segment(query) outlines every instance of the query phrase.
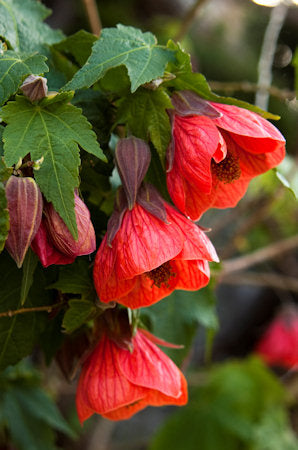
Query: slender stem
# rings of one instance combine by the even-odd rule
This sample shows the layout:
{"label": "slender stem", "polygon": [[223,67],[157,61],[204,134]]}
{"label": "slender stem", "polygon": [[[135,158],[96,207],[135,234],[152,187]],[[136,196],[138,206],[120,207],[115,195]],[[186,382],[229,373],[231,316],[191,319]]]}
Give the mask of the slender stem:
{"label": "slender stem", "polygon": [[17,310],[10,310],[5,312],[1,312],[0,314],[0,318],[3,317],[12,317],[16,315],[21,314],[33,312],[42,312],[44,311],[50,313],[52,310],[62,306],[61,302],[51,305],[37,307],[25,308],[21,308]]}
{"label": "slender stem", "polygon": [[182,21],[180,28],[176,34],[174,38],[175,41],[181,41],[187,33],[191,25],[195,19],[197,14],[199,10],[204,4],[208,0],[196,0],[193,6],[187,12],[183,20]]}
{"label": "slender stem", "polygon": [[222,277],[220,273],[219,275],[221,284],[238,285],[242,285],[265,286],[277,289],[280,289],[294,292],[298,292],[298,281],[296,278],[280,275],[275,273],[257,272],[242,272],[238,273],[227,274]]}
{"label": "slender stem", "polygon": [[275,257],[280,255],[285,252],[292,250],[298,246],[298,234],[291,237],[274,243],[270,245],[256,251],[250,254],[228,260],[222,262],[223,268],[220,274],[219,278],[233,272],[237,272],[263,262],[267,260]]}
{"label": "slender stem", "polygon": [[102,26],[99,13],[96,2],[95,0],[83,0],[84,5],[86,10],[92,33],[96,35],[97,36],[99,36],[101,32]]}
{"label": "slender stem", "polygon": [[258,67],[258,71],[259,75],[257,85],[266,87],[266,89],[262,88],[259,89],[256,94],[255,104],[265,110],[268,108],[269,94],[268,89],[271,85],[272,79],[272,67],[277,44],[278,38],[280,32],[287,14],[288,7],[285,3],[281,3],[273,8],[271,12],[269,21],[265,32]]}
{"label": "slender stem", "polygon": [[296,95],[294,91],[292,91],[285,89],[281,89],[277,87],[273,86],[260,85],[258,84],[245,81],[239,82],[228,82],[214,81],[210,81],[209,84],[212,90],[225,92],[227,94],[231,94],[238,91],[250,93],[261,91],[265,91],[271,95],[283,101],[288,100],[294,100]]}

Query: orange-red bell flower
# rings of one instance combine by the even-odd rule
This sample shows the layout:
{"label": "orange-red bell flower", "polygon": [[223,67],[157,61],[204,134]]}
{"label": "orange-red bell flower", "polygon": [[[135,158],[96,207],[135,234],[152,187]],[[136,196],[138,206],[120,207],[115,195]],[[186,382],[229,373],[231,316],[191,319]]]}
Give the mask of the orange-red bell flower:
{"label": "orange-red bell flower", "polygon": [[108,239],[108,233],[104,238],[96,255],[93,274],[94,284],[101,302],[116,301],[132,309],[148,306],[160,300],[170,294],[174,289],[197,290],[208,284],[210,275],[208,261],[219,261],[216,252],[211,242],[201,229],[171,206],[162,200],[166,215],[165,221],[158,218],[139,204],[138,199],[131,210],[126,209],[122,218],[121,224],[110,245]]}
{"label": "orange-red bell flower", "polygon": [[256,113],[236,106],[204,101],[189,91],[182,91],[173,95],[173,105],[177,107],[175,112],[169,111],[172,121],[172,139],[167,152],[168,167],[167,178],[167,186],[172,199],[175,204],[182,212],[193,220],[197,220],[208,208],[221,208],[234,207],[246,192],[249,183],[252,178],[267,171],[276,166],[283,160],[285,153],[285,139],[277,129],[269,122]]}
{"label": "orange-red bell flower", "polygon": [[76,401],[78,416],[81,423],[95,413],[111,420],[118,420],[129,419],[132,415],[148,406],[177,405],[183,405],[187,403],[187,383],[182,373],[167,355],[162,352],[152,341],[149,333],[143,334],[142,330],[138,330],[132,340],[133,349],[130,351],[117,345],[114,341],[104,334],[95,348],[83,365],[77,389]]}

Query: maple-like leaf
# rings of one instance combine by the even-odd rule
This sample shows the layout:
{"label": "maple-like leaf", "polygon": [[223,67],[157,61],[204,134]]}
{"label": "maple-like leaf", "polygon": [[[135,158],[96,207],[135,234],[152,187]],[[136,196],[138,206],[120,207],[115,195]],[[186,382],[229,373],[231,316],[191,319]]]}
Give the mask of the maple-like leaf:
{"label": "maple-like leaf", "polygon": [[61,31],[52,29],[42,21],[50,14],[50,10],[39,2],[31,0],[0,0],[0,35],[9,45],[15,51],[29,52],[36,51],[46,54],[48,53],[48,45],[60,41],[64,36]]}
{"label": "maple-like leaf", "polygon": [[46,57],[41,55],[22,53],[19,54],[12,51],[5,51],[0,57],[0,106],[12,95],[15,94],[25,77],[31,74],[37,75],[49,71],[48,67],[45,63]]}
{"label": "maple-like leaf", "polygon": [[2,118],[7,124],[3,135],[5,160],[8,165],[12,165],[29,153],[33,161],[44,158],[39,171],[35,171],[35,178],[47,200],[53,203],[54,207],[66,224],[74,237],[78,237],[74,209],[74,189],[79,185],[78,174],[78,169],[80,162],[78,144],[84,149],[101,159],[105,160],[90,124],[79,109],[69,103],[73,93],[63,93],[51,98],[46,98],[36,105],[21,96],[17,96],[15,101],[9,103],[2,109]]}
{"label": "maple-like leaf", "polygon": [[64,89],[67,90],[77,89],[90,86],[103,77],[108,69],[122,65],[126,66],[131,83],[131,91],[134,92],[141,85],[163,75],[166,64],[170,61],[174,60],[174,52],[170,49],[158,45],[155,37],[151,32],[142,33],[139,29],[118,24],[116,28],[109,28],[103,29],[100,38],[93,46],[91,55],[84,66],[77,72],[72,80],[65,85]]}
{"label": "maple-like leaf", "polygon": [[5,193],[4,181],[8,179],[10,172],[6,167],[1,156],[0,158],[0,252],[3,250],[8,233],[9,227],[9,215],[7,205],[7,201]]}

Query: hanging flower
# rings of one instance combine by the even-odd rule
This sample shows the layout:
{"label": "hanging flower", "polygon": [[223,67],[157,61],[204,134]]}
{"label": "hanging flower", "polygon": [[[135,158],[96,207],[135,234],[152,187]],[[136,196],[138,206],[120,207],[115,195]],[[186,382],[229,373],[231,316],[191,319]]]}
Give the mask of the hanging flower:
{"label": "hanging flower", "polygon": [[298,368],[298,312],[296,308],[291,308],[284,311],[273,320],[256,346],[255,350],[261,357],[264,361],[270,365],[283,367],[289,369]]}
{"label": "hanging flower", "polygon": [[172,100],[175,111],[169,110],[172,122],[172,140],[168,148],[167,157],[168,164],[167,179],[168,190],[175,205],[185,214],[193,220],[197,220],[208,208],[221,208],[234,207],[244,195],[251,179],[275,167],[283,160],[285,153],[285,139],[277,129],[269,122],[256,113],[236,106],[204,101],[191,91],[182,91],[174,94]]}
{"label": "hanging flower", "polygon": [[75,192],[75,212],[78,231],[78,240],[74,239],[64,222],[56,211],[51,203],[44,204],[44,214],[39,228],[32,242],[31,246],[34,252],[38,255],[41,262],[44,267],[54,264],[68,264],[73,262],[77,256],[89,254],[96,250],[96,241],[94,229],[90,217],[90,213],[87,207]]}
{"label": "hanging flower", "polygon": [[105,333],[103,335],[95,348],[83,364],[77,390],[76,402],[79,419],[81,423],[95,413],[111,420],[121,420],[130,418],[132,415],[148,406],[183,405],[187,403],[187,386],[186,381],[182,373],[167,355],[162,352],[154,343],[155,337],[138,329],[132,340],[132,350],[119,345]]}
{"label": "hanging flower", "polygon": [[[195,224],[182,215],[174,208],[163,200],[153,186],[146,184],[136,188],[138,183],[131,183],[135,190],[135,194],[130,196],[131,200],[130,207],[128,197],[123,188],[119,191],[114,213],[111,217],[108,226],[108,230],[98,250],[95,260],[93,275],[95,287],[101,302],[108,302],[114,300],[132,309],[148,306],[158,301],[171,293],[174,289],[197,290],[208,284],[210,275],[208,261],[218,261],[215,249],[203,231]],[[139,150],[151,154],[145,143],[135,137],[120,143],[116,152],[119,165],[119,154],[125,153],[129,162],[137,160],[127,153],[131,146],[131,139],[139,146]],[[139,186],[143,180],[140,176]]]}

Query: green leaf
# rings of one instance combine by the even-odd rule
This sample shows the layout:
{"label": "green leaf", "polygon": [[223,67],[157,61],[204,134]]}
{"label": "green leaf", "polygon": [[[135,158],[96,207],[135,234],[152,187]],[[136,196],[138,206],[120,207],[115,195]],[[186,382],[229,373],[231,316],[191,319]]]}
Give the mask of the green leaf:
{"label": "green leaf", "polygon": [[73,264],[63,266],[60,268],[58,281],[57,281],[46,288],[50,289],[57,289],[64,293],[81,294],[87,297],[91,295],[95,292],[89,270],[89,262],[87,258],[77,258]]}
{"label": "green leaf", "polygon": [[169,97],[163,89],[152,90],[140,88],[136,93],[123,98],[119,104],[118,115],[116,119],[117,123],[125,123],[132,134],[147,141],[149,137],[157,150],[163,164],[164,163],[166,151],[171,137],[171,127],[168,115],[166,109],[173,108]]}
{"label": "green leaf", "polygon": [[27,251],[23,264],[22,271],[23,271],[21,289],[20,302],[21,306],[23,306],[27,298],[28,294],[33,282],[33,278],[36,267],[38,262],[38,258],[36,254],[29,248]]}
{"label": "green leaf", "polygon": [[166,70],[176,76],[175,78],[169,81],[164,81],[164,86],[174,87],[177,90],[190,90],[196,92],[201,97],[207,100],[238,106],[258,113],[265,118],[278,120],[279,116],[269,113],[254,105],[252,105],[244,101],[229,97],[218,96],[212,92],[205,78],[202,74],[193,72],[191,64],[190,55],[184,51],[182,49],[179,44],[177,44],[170,40],[168,43],[168,48],[172,50],[176,50],[175,57],[176,55],[176,62],[170,62],[167,67]]}
{"label": "green leaf", "polygon": [[39,2],[32,0],[0,0],[0,36],[6,40],[12,49],[17,51],[34,52],[38,51],[47,55],[48,51],[47,46],[53,43],[57,42],[63,38],[63,32],[51,29],[48,25],[41,22],[49,15],[50,11],[46,7]]}
{"label": "green leaf", "polygon": [[298,47],[297,47],[293,58],[292,63],[295,69],[295,90],[298,96]]}
{"label": "green leaf", "polygon": [[283,185],[286,188],[291,192],[296,200],[298,197],[298,176],[296,168],[296,162],[294,158],[287,154],[282,163],[277,168],[272,169],[278,179]]}
{"label": "green leaf", "polygon": [[183,350],[178,350],[167,348],[163,349],[177,364],[181,364],[188,352],[193,338],[199,324],[205,327],[216,330],[218,325],[214,307],[214,300],[207,287],[195,292],[176,290],[170,296],[157,303],[149,308],[142,310],[142,316],[149,319],[152,333],[161,338],[173,343],[186,346]]}
{"label": "green leaf", "polygon": [[9,215],[7,207],[7,201],[5,193],[4,181],[8,178],[10,172],[5,165],[2,157],[0,157],[0,254],[3,249],[8,235],[9,227]]}
{"label": "green leaf", "polygon": [[59,42],[53,45],[54,49],[66,55],[66,56],[71,55],[75,59],[79,66],[83,66],[87,60],[91,53],[91,50],[93,43],[99,39],[96,36],[84,30],[81,30]]}
{"label": "green leaf", "polygon": [[[191,390],[189,404],[173,415],[159,431],[153,441],[150,450],[163,450],[167,448],[175,448],[175,450],[192,450],[196,448],[198,443],[203,450],[235,450],[244,449],[259,450],[267,448],[255,446],[256,437],[269,411],[273,412],[272,419],[277,427],[279,419],[274,415],[274,411],[281,410],[285,411],[285,393],[277,378],[257,359],[252,358],[247,360],[229,362],[213,368],[210,372],[205,374],[205,384]],[[263,435],[263,443],[267,442],[268,436]],[[289,424],[284,423],[285,431]]]}
{"label": "green leaf", "polygon": [[134,92],[141,85],[163,75],[167,63],[174,59],[172,50],[157,45],[155,36],[149,32],[143,33],[138,29],[118,24],[116,28],[109,28],[103,29],[99,40],[93,46],[91,55],[86,64],[76,73],[74,77],[64,88],[64,90],[69,90],[89,87],[101,78],[102,78],[108,69],[122,65],[126,66],[131,83],[131,91]]}
{"label": "green leaf", "polygon": [[68,103],[70,94],[64,93],[51,98],[45,98],[36,106],[24,97],[18,96],[14,102],[10,102],[2,109],[3,119],[8,125],[5,129],[3,137],[4,139],[5,159],[8,165],[14,164],[30,152],[31,158],[37,160],[44,157],[40,170],[35,171],[35,178],[42,192],[48,201],[53,203],[54,207],[66,224],[74,237],[78,237],[74,209],[74,189],[79,185],[78,172],[80,161],[78,144],[88,152],[104,160],[105,158],[96,139],[95,133],[91,130],[91,126],[78,108]]}
{"label": "green leaf", "polygon": [[[26,313],[15,315],[11,317],[0,317],[0,371],[7,366],[15,363],[31,352],[37,340],[45,325],[46,313],[36,313],[26,312]],[[15,262],[5,252],[0,255],[0,271],[1,275],[0,298],[0,313],[16,310],[20,308],[20,304],[22,277],[22,271],[17,268]],[[45,282],[42,270],[36,270],[34,278],[35,282],[30,289],[26,303],[28,307],[46,305],[53,303],[51,293],[44,290]]]}
{"label": "green leaf", "polygon": [[49,71],[48,67],[45,63],[46,57],[41,55],[24,53],[20,54],[10,51],[5,51],[0,57],[0,106],[12,95],[15,94],[25,77],[31,74],[39,75],[40,74]]}
{"label": "green leaf", "polygon": [[1,124],[0,127],[0,156],[1,158],[4,154],[3,142],[2,137],[4,130],[4,128]]}
{"label": "green leaf", "polygon": [[71,299],[68,304],[69,308],[65,314],[62,325],[67,333],[71,333],[80,327],[96,313],[96,308],[93,302],[87,300],[81,299]]}

